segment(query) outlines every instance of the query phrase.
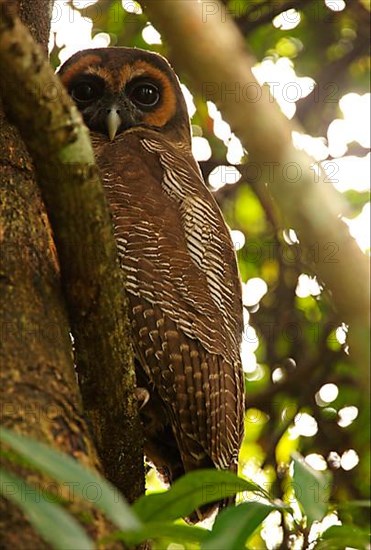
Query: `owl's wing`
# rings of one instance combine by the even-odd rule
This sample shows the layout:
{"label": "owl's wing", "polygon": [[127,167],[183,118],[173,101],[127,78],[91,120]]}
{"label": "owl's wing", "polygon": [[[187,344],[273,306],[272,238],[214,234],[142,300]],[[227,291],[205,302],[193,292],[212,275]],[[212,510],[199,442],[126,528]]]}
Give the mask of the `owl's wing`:
{"label": "owl's wing", "polygon": [[97,159],[104,177],[104,183],[114,216],[115,232],[121,257],[122,266],[126,274],[126,287],[132,307],[132,321],[134,325],[134,344],[145,369],[155,384],[161,397],[168,406],[183,458],[188,453],[196,463],[206,453],[218,467],[225,468],[236,462],[243,429],[243,384],[239,353],[242,328],[241,292],[235,256],[229,233],[218,207],[202,180],[193,157],[186,151],[171,145],[157,132],[142,129],[126,132],[112,143],[96,144]]}
{"label": "owl's wing", "polygon": [[220,312],[223,320],[223,331],[226,329],[232,345],[231,351],[238,351],[242,332],[242,313],[241,288],[239,279],[235,254],[229,231],[218,206],[214,198],[205,186],[197,165],[192,155],[163,143],[157,139],[143,138],[141,142],[143,147],[158,158],[162,169],[161,187],[170,199],[174,201],[177,205],[186,245],[186,250],[196,267],[205,275],[209,297]]}

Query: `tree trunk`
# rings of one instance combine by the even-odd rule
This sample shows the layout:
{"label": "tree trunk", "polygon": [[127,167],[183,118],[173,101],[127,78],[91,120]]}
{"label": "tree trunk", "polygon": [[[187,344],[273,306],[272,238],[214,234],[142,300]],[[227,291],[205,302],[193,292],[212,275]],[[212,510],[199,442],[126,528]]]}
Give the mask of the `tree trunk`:
{"label": "tree trunk", "polygon": [[[0,358],[1,362],[2,414],[1,422],[8,427],[33,437],[71,455],[89,467],[101,469],[82,411],[82,406],[74,370],[72,347],[66,310],[61,294],[58,263],[48,220],[36,181],[31,159],[15,127],[8,122],[0,105],[0,169],[1,181],[0,192],[1,218],[0,231],[1,255],[0,278],[1,308],[1,339]],[[46,544],[33,530],[20,511],[7,500],[1,500],[2,531],[3,535],[2,548],[47,548]],[[49,0],[21,0],[19,4],[19,12],[35,37],[46,50],[49,31]],[[87,528],[92,536],[100,537],[108,533],[109,527],[99,514],[94,513],[95,522]],[[42,487],[42,475],[28,473],[27,477]],[[13,471],[24,474],[24,467],[12,464]]]}

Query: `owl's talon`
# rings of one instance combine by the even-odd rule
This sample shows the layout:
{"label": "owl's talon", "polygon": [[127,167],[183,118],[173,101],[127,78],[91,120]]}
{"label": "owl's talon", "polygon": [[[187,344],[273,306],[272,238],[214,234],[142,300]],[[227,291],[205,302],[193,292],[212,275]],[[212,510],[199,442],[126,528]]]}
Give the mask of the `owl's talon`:
{"label": "owl's talon", "polygon": [[137,387],[135,390],[135,395],[137,399],[138,403],[139,409],[140,410],[147,404],[150,398],[150,396],[149,392],[146,388],[142,387]]}

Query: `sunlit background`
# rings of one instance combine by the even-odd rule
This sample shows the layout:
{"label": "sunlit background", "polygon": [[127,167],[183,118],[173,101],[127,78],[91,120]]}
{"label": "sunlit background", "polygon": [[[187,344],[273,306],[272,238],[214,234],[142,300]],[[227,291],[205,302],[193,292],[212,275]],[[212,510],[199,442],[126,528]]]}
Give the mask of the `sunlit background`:
{"label": "sunlit background", "polygon": [[[370,170],[370,154],[361,157],[348,153],[350,144],[356,144],[365,149],[370,149],[370,94],[349,92],[338,100],[338,115],[328,126],[326,135],[318,138],[294,131],[293,139],[297,148],[307,151],[313,158],[315,163],[321,164],[335,188],[342,193],[349,191],[369,192]],[[267,83],[285,116],[290,119],[295,116],[298,101],[306,96],[314,89],[316,82],[309,76],[297,76],[293,52],[300,52],[304,46],[298,38],[284,36],[277,46],[279,56],[269,56],[255,66],[254,73],[260,84]],[[93,22],[74,9],[66,2],[57,2],[54,8],[49,50],[58,47],[60,62],[64,61],[77,51],[87,48],[115,45],[109,33],[97,31],[92,39]],[[264,365],[259,365],[255,353],[259,346],[259,339],[253,327],[249,325],[250,314],[268,291],[269,278],[253,277],[243,282],[243,297],[245,308],[245,331],[242,348],[243,365],[247,378],[251,381],[257,381],[264,376]],[[276,451],[282,460],[288,459],[288,453],[296,448],[295,441],[300,437],[311,437],[317,433],[318,428],[316,419],[307,412],[282,409],[283,421],[287,421],[289,428],[286,433],[284,443]],[[223,119],[214,103],[207,102],[208,113],[213,122],[213,134],[226,145],[226,159],[228,163],[237,165],[243,161],[244,151],[238,138],[232,134],[230,127]],[[368,253],[370,246],[370,203],[368,202],[355,217],[343,217],[362,251]],[[248,458],[241,473],[263,485],[274,481],[269,472],[261,468],[261,449],[251,443],[254,437],[250,436],[251,441],[246,443]],[[237,183],[241,175],[236,167],[219,165],[210,172],[208,182],[215,192],[226,186]],[[297,282],[296,295],[300,300],[320,296],[322,290],[315,277],[302,272]],[[193,127],[193,152],[198,161],[208,161],[212,155],[212,149],[208,140],[203,136],[201,128],[196,123]],[[273,512],[266,520],[262,536],[268,548],[273,548],[282,535],[278,512]],[[335,451],[326,459],[347,472],[356,467],[359,461],[358,453],[350,447],[339,454]],[[315,395],[316,405],[331,412],[332,404],[338,396],[339,390],[335,383],[325,383]],[[274,27],[283,31],[294,29],[301,23],[301,12],[291,9],[273,18]],[[357,406],[346,405],[337,410],[338,425],[342,428],[350,426],[359,414]],[[142,31],[142,37],[149,49],[161,43],[161,36],[152,25],[147,24]],[[247,418],[249,429],[258,432],[268,420],[261,412],[250,409]],[[325,470],[327,462],[321,454],[311,453],[306,456],[307,462],[317,470]],[[122,0],[122,8],[134,18],[142,14],[141,6],[137,2]],[[246,246],[246,237],[240,229],[231,227],[231,234],[237,251]],[[331,512],[323,521],[322,525],[314,524],[312,538],[320,530],[339,522],[337,515]],[[191,91],[183,84],[183,90],[191,118],[195,115],[196,109]],[[335,342],[342,345],[346,342],[346,326],[334,327],[333,336]],[[341,12],[347,6],[343,0],[326,0],[327,9]],[[278,365],[272,372],[272,381],[277,384],[285,375],[284,370]],[[297,242],[295,232],[290,230],[285,233],[284,238],[288,246]],[[80,8],[91,6],[96,2],[79,0],[71,3]],[[159,488],[159,482],[151,475],[152,486]]]}

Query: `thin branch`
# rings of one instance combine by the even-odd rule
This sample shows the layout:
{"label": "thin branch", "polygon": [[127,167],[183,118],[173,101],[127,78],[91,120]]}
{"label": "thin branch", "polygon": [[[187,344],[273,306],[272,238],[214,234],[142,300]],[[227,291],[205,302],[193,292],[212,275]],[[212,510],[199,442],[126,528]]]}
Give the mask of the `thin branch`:
{"label": "thin branch", "polygon": [[315,269],[319,278],[331,292],[339,321],[344,321],[350,324],[349,342],[352,355],[360,370],[361,388],[367,388],[369,352],[368,340],[369,310],[368,260],[362,253],[341,218],[342,206],[336,193],[323,174],[318,174],[312,169],[315,162],[306,153],[295,148],[292,141],[292,130],[302,131],[300,127],[289,122],[280,111],[273,99],[267,86],[260,87],[251,70],[257,61],[246,51],[243,38],[234,23],[225,13],[224,7],[218,3],[192,0],[164,1],[146,0],[145,7],[151,20],[169,43],[175,64],[190,76],[203,98],[215,102],[233,131],[241,140],[249,155],[249,160],[256,163],[260,171],[262,183],[267,183],[287,227],[294,227],[304,248],[318,247],[319,254]]}
{"label": "thin branch", "polygon": [[[332,84],[337,97],[341,97],[350,89],[350,76],[348,68],[354,61],[363,55],[367,56],[369,48],[369,42],[368,37],[357,36],[355,41],[351,50],[345,53],[342,57],[324,65],[318,74],[311,75],[316,82],[316,86],[312,92],[304,98],[300,98],[296,104],[296,118],[309,131],[318,136],[325,135],[331,119],[336,117],[337,101],[331,101],[329,92],[332,92]],[[327,110],[326,116],[321,113],[325,105]]]}
{"label": "thin branch", "polygon": [[280,3],[272,2],[270,0],[260,3],[253,3],[249,10],[243,15],[237,18],[236,17],[236,22],[241,31],[245,34],[250,32],[260,26],[269,23],[278,15],[290,9],[302,9],[304,5],[312,2],[314,0],[290,0]]}
{"label": "thin branch", "polygon": [[120,489],[129,500],[135,500],[144,490],[144,481],[141,430],[134,390],[135,377],[126,304],[123,297],[123,278],[119,265],[110,217],[86,128],[82,124],[81,117],[49,65],[40,48],[33,40],[28,30],[23,26],[8,2],[0,0],[2,15],[0,22],[0,56],[1,92],[7,113],[18,128],[34,160],[40,186],[54,234],[60,263],[62,285],[67,305],[74,341],[77,366],[85,410],[91,423],[98,449],[107,477]]}

